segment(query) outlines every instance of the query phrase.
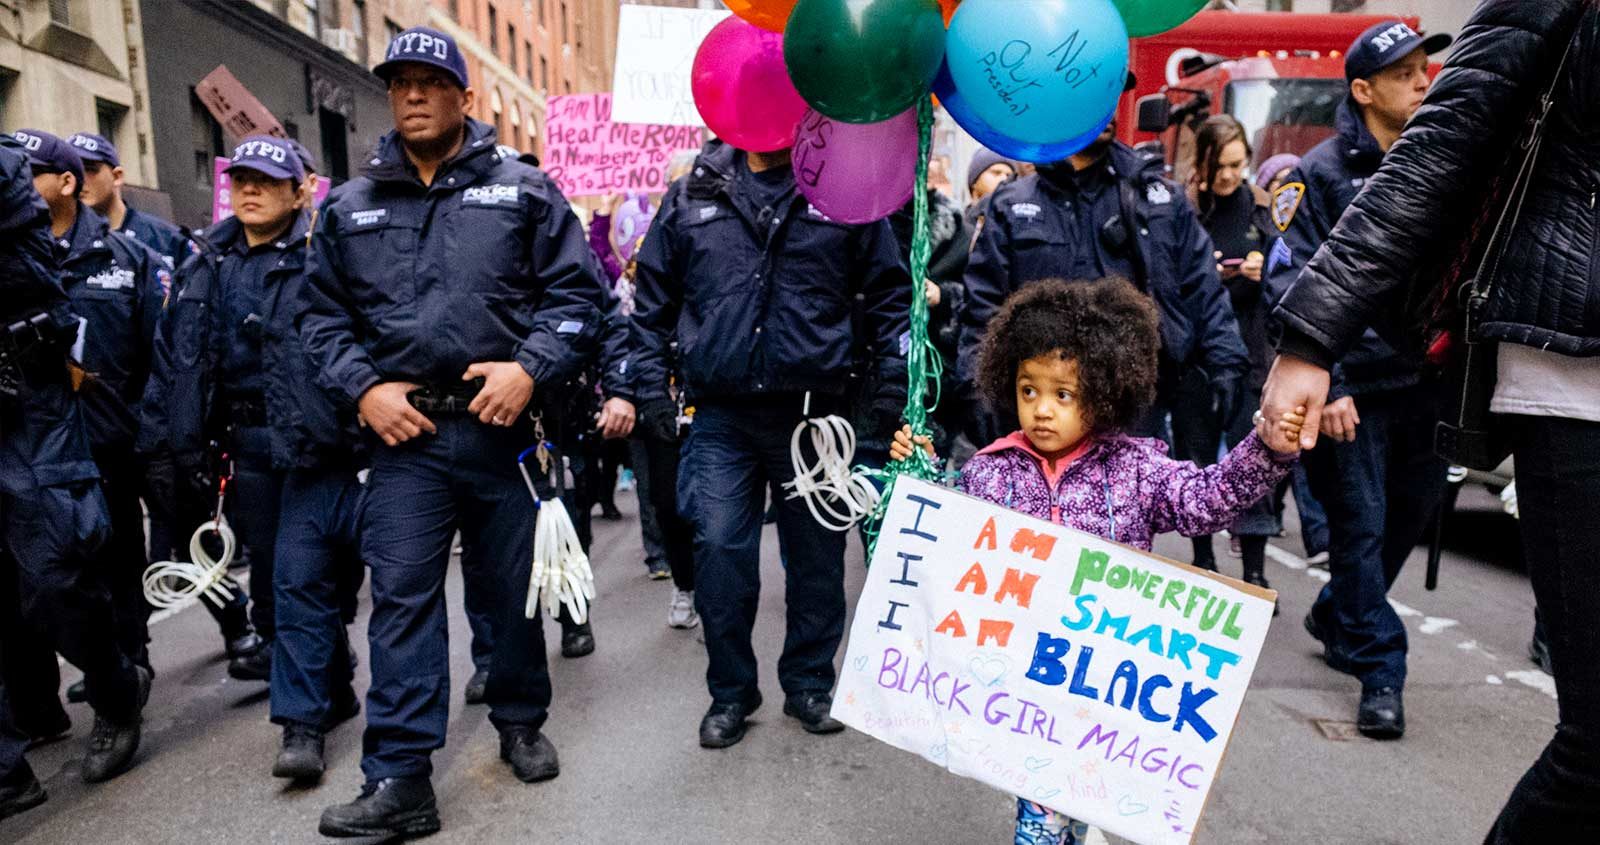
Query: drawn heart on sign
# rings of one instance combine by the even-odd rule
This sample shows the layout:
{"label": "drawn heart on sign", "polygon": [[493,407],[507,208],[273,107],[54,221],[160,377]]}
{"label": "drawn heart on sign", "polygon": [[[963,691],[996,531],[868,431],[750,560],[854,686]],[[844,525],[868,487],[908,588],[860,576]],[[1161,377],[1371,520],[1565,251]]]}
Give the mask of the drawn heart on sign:
{"label": "drawn heart on sign", "polygon": [[928,757],[932,760],[939,761],[944,759],[947,755],[947,746],[942,743],[929,748]]}
{"label": "drawn heart on sign", "polygon": [[1147,812],[1149,808],[1147,804],[1140,803],[1134,800],[1131,794],[1123,794],[1119,799],[1117,803],[1117,810],[1121,816],[1134,816]]}
{"label": "drawn heart on sign", "polygon": [[1050,766],[1053,762],[1053,758],[1030,757],[1025,758],[1024,764],[1024,768],[1031,773],[1036,773]]}
{"label": "drawn heart on sign", "polygon": [[973,677],[986,688],[996,686],[1003,681],[1010,668],[1010,661],[1002,656],[990,656],[976,655],[969,660],[969,670]]}
{"label": "drawn heart on sign", "polygon": [[1040,801],[1046,801],[1060,794],[1061,790],[1058,788],[1045,789],[1041,788],[1035,791],[1034,796]]}
{"label": "drawn heart on sign", "polygon": [[852,663],[856,671],[866,671],[868,663],[868,658],[865,654],[856,658]]}

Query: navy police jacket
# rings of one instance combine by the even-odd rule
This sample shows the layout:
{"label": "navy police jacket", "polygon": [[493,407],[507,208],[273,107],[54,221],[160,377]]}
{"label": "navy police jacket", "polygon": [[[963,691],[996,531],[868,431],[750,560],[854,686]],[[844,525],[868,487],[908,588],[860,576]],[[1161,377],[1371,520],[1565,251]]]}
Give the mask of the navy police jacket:
{"label": "navy police jacket", "polygon": [[746,167],[744,152],[715,141],[700,154],[690,174],[670,186],[637,258],[636,320],[641,338],[639,383],[646,399],[666,396],[669,344],[677,340],[677,366],[692,400],[710,400],[812,391],[828,396],[843,396],[859,361],[874,361],[878,385],[887,394],[905,391],[905,353],[901,340],[909,329],[910,284],[893,232],[886,221],[850,226],[827,219],[794,190],[783,198],[770,222],[753,219],[736,198],[738,169]]}
{"label": "navy police jacket", "polygon": [[[1366,183],[1377,171],[1385,156],[1353,101],[1346,97],[1336,116],[1336,133],[1309,151],[1272,197],[1274,222],[1282,231],[1282,243],[1269,254],[1266,282],[1273,304],[1281,300]],[[1359,340],[1333,369],[1333,397],[1407,387],[1420,381],[1418,366],[1399,354],[1369,326]]]}
{"label": "navy police jacket", "polygon": [[126,211],[122,226],[118,231],[150,248],[163,258],[169,269],[173,270],[194,251],[189,241],[178,227],[162,219],[130,207]]}
{"label": "navy police jacket", "polygon": [[[144,401],[145,436],[141,438],[141,449],[148,452],[168,451],[184,459],[195,460],[221,432],[219,427],[228,423],[218,402],[222,362],[230,344],[240,343],[237,329],[223,324],[222,290],[234,281],[223,274],[223,249],[245,236],[240,222],[231,217],[210,227],[199,239],[206,245],[179,268],[178,293],[164,316],[158,342],[156,371]],[[279,240],[278,258],[263,278],[260,369],[266,375],[265,398],[272,465],[279,469],[346,469],[360,462],[359,442],[353,411],[339,403],[332,391],[318,382],[316,368],[295,330],[305,271],[307,220],[302,214]]]}
{"label": "navy police jacket", "polygon": [[110,229],[107,219],[80,203],[75,224],[56,244],[63,288],[72,301],[72,308],[84,321],[81,333],[80,363],[90,375],[80,393],[91,440],[97,448],[125,448],[132,451],[139,429],[139,411],[152,366],[152,349],[157,327],[173,278],[161,256],[138,242]]}
{"label": "navy police jacket", "polygon": [[[976,369],[978,348],[988,323],[1011,294],[1030,282],[1054,278],[1070,280],[1117,276],[1139,283],[1128,242],[1136,244],[1146,271],[1143,286],[1158,308],[1163,352],[1172,364],[1204,366],[1213,379],[1244,375],[1249,362],[1226,292],[1218,277],[1212,242],[1181,188],[1163,177],[1161,160],[1143,158],[1122,143],[1113,143],[1105,158],[1075,178],[1058,166],[1058,176],[1030,175],[1003,184],[985,202],[985,211],[966,270],[966,301],[962,314],[958,368],[959,381],[970,391]],[[1114,245],[1103,229],[1122,214],[1121,183],[1132,187],[1133,232],[1119,226],[1125,241]]]}
{"label": "navy police jacket", "polygon": [[555,385],[574,378],[592,358],[598,344],[609,294],[580,224],[554,183],[540,169],[497,154],[493,127],[469,119],[462,151],[439,168],[430,187],[419,180],[395,131],[382,137],[362,176],[336,188],[322,206],[311,247],[299,329],[324,377],[352,404],[378,382],[398,381],[457,388],[471,363],[515,360],[539,384]]}
{"label": "navy police jacket", "polygon": [[[0,492],[14,494],[43,487],[78,485],[99,478],[76,401],[68,390],[65,366],[57,366],[54,380],[27,384],[19,403],[0,397]],[[0,322],[0,327],[44,313],[52,314],[52,323],[65,327],[74,321],[69,300],[60,286],[50,235],[48,209],[33,186],[31,168],[26,154],[9,134],[0,134]],[[106,523],[103,508],[96,519],[102,531]]]}

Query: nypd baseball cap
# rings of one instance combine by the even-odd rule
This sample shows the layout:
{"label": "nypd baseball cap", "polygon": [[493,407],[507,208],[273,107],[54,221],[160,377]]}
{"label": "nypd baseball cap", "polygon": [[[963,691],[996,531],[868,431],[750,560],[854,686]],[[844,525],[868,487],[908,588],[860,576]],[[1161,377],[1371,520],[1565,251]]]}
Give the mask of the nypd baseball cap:
{"label": "nypd baseball cap", "polygon": [[21,129],[13,133],[13,138],[25,148],[33,168],[54,173],[72,173],[81,186],[84,176],[82,161],[78,153],[67,142],[55,135],[35,129]]}
{"label": "nypd baseball cap", "polygon": [[373,69],[374,75],[387,82],[403,63],[419,63],[433,66],[449,72],[463,89],[468,88],[468,73],[465,60],[454,39],[450,36],[433,28],[418,26],[402,31],[390,41],[384,61]]}
{"label": "nypd baseball cap", "polygon": [[79,132],[70,136],[66,139],[84,162],[95,161],[115,167],[120,167],[120,158],[115,146],[105,137],[91,133]]}
{"label": "nypd baseball cap", "polygon": [[1454,40],[1447,34],[1423,35],[1399,19],[1375,23],[1353,41],[1345,57],[1345,72],[1347,81],[1370,78],[1419,49],[1431,55],[1447,48]]}
{"label": "nypd baseball cap", "polygon": [[245,139],[234,149],[227,172],[231,173],[239,169],[250,169],[274,179],[286,179],[299,183],[305,179],[305,171],[301,160],[287,140],[265,135],[255,135]]}

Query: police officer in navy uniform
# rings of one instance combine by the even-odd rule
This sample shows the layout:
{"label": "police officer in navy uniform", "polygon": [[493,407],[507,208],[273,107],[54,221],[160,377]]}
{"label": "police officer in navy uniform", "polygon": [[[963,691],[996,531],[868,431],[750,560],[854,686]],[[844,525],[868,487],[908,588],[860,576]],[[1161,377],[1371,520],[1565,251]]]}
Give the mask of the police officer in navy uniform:
{"label": "police officer in navy uniform", "polygon": [[[36,185],[50,210],[55,251],[63,287],[83,321],[76,353],[89,376],[79,391],[94,455],[112,520],[112,535],[100,555],[116,607],[117,637],[123,652],[149,670],[146,622],[150,609],[143,596],[142,577],[148,562],[140,497],[145,486],[134,448],[139,425],[138,408],[151,367],[153,337],[171,275],[161,258],[138,242],[110,230],[108,223],[80,200],[77,179],[82,166],[73,148],[58,137],[35,130],[21,130],[17,137],[30,146]],[[32,685],[14,674],[13,707],[35,737],[54,736],[70,724],[58,700],[59,674],[53,652],[43,647],[32,650]],[[69,701],[85,701],[86,690],[81,682],[68,689]],[[18,653],[17,666],[28,658]]]}
{"label": "police officer in navy uniform", "polygon": [[517,465],[518,454],[535,442],[535,421],[525,412],[536,389],[568,382],[593,359],[609,295],[578,221],[552,181],[536,168],[496,155],[494,128],[466,117],[474,99],[462,54],[451,37],[424,26],[397,34],[375,73],[387,83],[396,129],[380,140],[361,176],[335,189],[322,207],[313,237],[300,330],[322,374],[367,425],[374,454],[362,524],[362,555],[369,565],[373,606],[369,626],[372,684],[368,695],[363,767],[367,782],[354,802],[326,809],[319,829],[329,836],[419,835],[440,829],[430,778],[432,752],[444,744],[450,690],[443,583],[456,529],[494,565],[482,587],[497,593],[493,655],[485,695],[504,759],[518,778],[531,783],[558,775],[557,752],[541,732],[552,696],[540,619],[523,614],[531,572],[534,504]]}
{"label": "police officer in navy uniform", "polygon": [[[237,219],[221,221],[195,237],[200,252],[182,264],[160,336],[156,374],[144,400],[144,450],[170,460],[181,483],[173,491],[169,505],[178,516],[179,542],[209,514],[195,511],[192,502],[212,506],[225,477],[227,516],[250,565],[249,627],[242,626],[237,613],[242,596],[217,613],[229,648],[229,675],[237,680],[270,681],[277,623],[273,574],[285,472],[273,452],[273,428],[266,396],[272,376],[264,352],[268,301],[274,284],[282,284],[284,256],[302,246],[289,236],[265,237],[272,204],[275,180],[294,179],[297,199],[304,172],[298,156],[281,140],[257,137],[243,142],[234,150],[230,173],[237,169],[244,185],[234,198]],[[189,480],[198,477],[206,486],[196,490]]]}
{"label": "police officer in navy uniform", "polygon": [[[1189,436],[1183,424],[1198,415],[1225,421],[1232,413],[1249,360],[1225,289],[1219,280],[1212,242],[1181,187],[1164,177],[1162,161],[1145,157],[1115,139],[1114,121],[1088,148],[1064,161],[1040,166],[1036,173],[1006,182],[987,198],[965,276],[967,298],[962,314],[957,369],[961,396],[970,406],[969,436],[980,446],[1004,434],[1000,422],[973,401],[972,380],[985,327],[1009,295],[1028,283],[1044,279],[1091,280],[1111,275],[1128,279],[1150,296],[1159,310],[1162,341],[1157,403],[1135,434],[1168,437],[1166,415],[1172,414],[1174,453],[1182,459],[1214,462],[1217,442]],[[1207,400],[1195,407],[1181,401],[1184,378],[1203,378]],[[1190,428],[1216,431],[1215,424]]]}
{"label": "police officer in navy uniform", "polygon": [[[1314,494],[1327,510],[1330,538],[1329,580],[1305,620],[1305,628],[1323,645],[1328,666],[1359,678],[1363,686],[1356,725],[1363,734],[1380,740],[1403,736],[1407,641],[1404,625],[1386,595],[1442,498],[1447,467],[1431,448],[1439,392],[1416,364],[1395,351],[1369,327],[1361,341],[1337,364],[1321,430],[1330,437],[1303,457]],[[1283,236],[1268,256],[1268,291],[1274,302],[1283,296],[1381,162],[1430,88],[1427,57],[1452,43],[1448,34],[1422,35],[1401,21],[1391,20],[1371,26],[1352,43],[1344,62],[1349,89],[1337,112],[1337,133],[1308,152],[1272,197],[1272,215]],[[1278,351],[1310,359],[1309,342],[1288,331]]]}
{"label": "police officer in navy uniform", "polygon": [[[40,186],[68,195],[76,194],[76,157],[60,142],[51,145],[39,134],[0,140],[0,581],[5,607],[0,608],[0,669],[8,670],[19,655],[26,659],[40,643],[28,639],[41,630],[61,654],[85,672],[88,700],[97,716],[81,772],[87,782],[103,781],[121,772],[132,762],[140,741],[141,711],[149,695],[151,672],[136,665],[116,634],[116,609],[107,583],[111,574],[94,560],[113,528],[74,387],[79,378],[68,371],[66,360],[79,333],[79,321],[57,278],[50,213],[36,189]],[[13,724],[0,724],[0,817],[44,800],[20,754],[25,740]]]}
{"label": "police officer in navy uniform", "polygon": [[695,413],[679,473],[678,503],[695,530],[696,606],[704,627],[711,706],[701,722],[699,741],[704,748],[727,748],[744,738],[747,717],[762,704],[752,635],[759,599],[760,535],[767,489],[774,493],[786,579],[787,637],[777,671],[786,700],[782,709],[811,733],[834,733],[843,727],[829,715],[835,672],[833,661],[844,627],[843,563],[846,535],[818,524],[802,501],[785,497],[780,486],[794,478],[789,439],[804,419],[845,411],[852,373],[860,361],[872,362],[881,392],[870,404],[891,416],[903,410],[910,282],[888,221],[853,227],[829,219],[797,193],[789,150],[758,155],[715,141],[700,154],[690,175],[671,185],[637,259],[636,319],[643,340],[638,380],[649,397],[644,424],[664,432],[678,408],[666,398],[669,346],[676,339],[676,363]]}
{"label": "police officer in navy uniform", "polygon": [[66,139],[82,160],[85,176],[82,197],[83,203],[108,220],[112,229],[147,246],[163,258],[169,270],[174,270],[191,252],[190,245],[177,226],[167,221],[128,206],[122,196],[124,174],[117,149],[109,140],[97,134],[79,131]]}

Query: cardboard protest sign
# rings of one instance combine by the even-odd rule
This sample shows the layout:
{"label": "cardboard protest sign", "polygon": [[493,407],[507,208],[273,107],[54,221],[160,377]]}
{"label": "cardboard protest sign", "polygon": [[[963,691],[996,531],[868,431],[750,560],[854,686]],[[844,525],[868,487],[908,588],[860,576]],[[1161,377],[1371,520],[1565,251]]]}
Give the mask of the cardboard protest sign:
{"label": "cardboard protest sign", "polygon": [[[231,159],[224,157],[215,157],[213,164],[213,224],[233,215],[231,204],[231,179],[226,171],[231,164]],[[331,181],[325,177],[320,177],[314,192],[313,208],[318,207],[331,191]]]}
{"label": "cardboard protest sign", "polygon": [[1271,620],[1274,594],[1008,510],[923,481],[897,479],[853,626],[832,715],[858,730],[947,768],[1145,845],[1190,842],[1224,754]]}
{"label": "cardboard protest sign", "polygon": [[707,10],[623,4],[620,9],[613,87],[616,121],[626,123],[705,126],[695,106],[691,89],[691,70],[694,58],[707,33],[731,13],[725,9]]}
{"label": "cardboard protest sign", "polygon": [[281,124],[273,114],[237,80],[224,65],[220,65],[196,84],[195,93],[232,140],[236,142],[251,135],[264,134],[282,138],[288,137]]}
{"label": "cardboard protest sign", "polygon": [[699,150],[705,141],[705,130],[701,127],[613,123],[612,94],[601,93],[550,97],[547,110],[544,169],[567,197],[638,191],[654,193],[666,190],[665,169],[674,152]]}

